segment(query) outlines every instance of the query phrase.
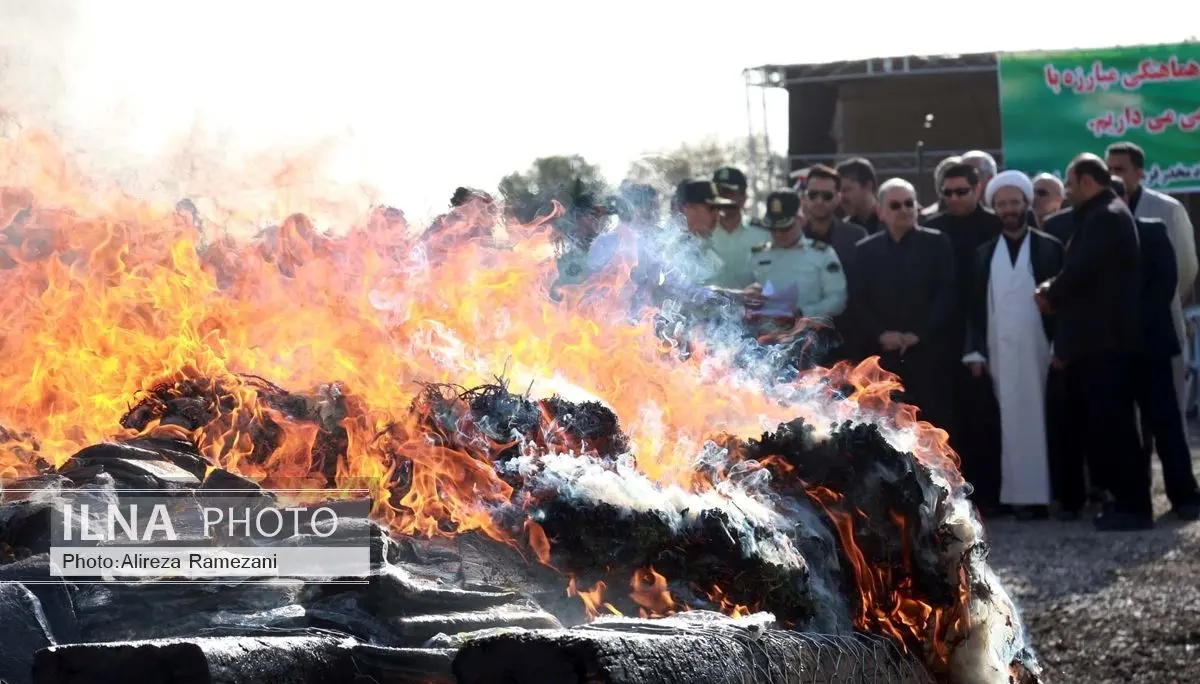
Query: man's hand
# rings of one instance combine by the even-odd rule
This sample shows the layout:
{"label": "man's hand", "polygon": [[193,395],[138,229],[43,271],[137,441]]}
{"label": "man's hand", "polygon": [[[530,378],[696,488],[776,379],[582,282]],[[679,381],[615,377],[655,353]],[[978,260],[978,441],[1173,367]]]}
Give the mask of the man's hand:
{"label": "man's hand", "polygon": [[1034,294],[1035,302],[1040,313],[1047,315],[1054,313],[1054,308],[1048,297],[1048,292],[1054,280],[1050,279],[1037,286]]}
{"label": "man's hand", "polygon": [[979,379],[987,369],[987,364],[980,362],[973,362],[968,364],[968,366],[973,378]]}
{"label": "man's hand", "polygon": [[757,310],[762,308],[765,304],[765,298],[762,293],[762,286],[758,284],[753,284],[741,291],[741,298],[747,309]]}
{"label": "man's hand", "polygon": [[1044,315],[1054,314],[1054,307],[1043,291],[1035,291],[1034,297],[1036,305],[1040,313]]}

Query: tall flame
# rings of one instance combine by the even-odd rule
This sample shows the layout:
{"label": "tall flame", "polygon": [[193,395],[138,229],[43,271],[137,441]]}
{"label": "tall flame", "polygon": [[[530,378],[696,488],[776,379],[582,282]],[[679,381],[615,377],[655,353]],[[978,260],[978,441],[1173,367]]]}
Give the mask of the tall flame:
{"label": "tall flame", "polygon": [[[552,549],[543,529],[531,521],[520,541],[495,526],[488,512],[510,500],[514,489],[493,470],[489,457],[501,444],[455,447],[437,431],[456,430],[453,419],[435,428],[410,408],[428,387],[452,383],[478,387],[503,372],[518,387],[535,378],[554,378],[604,400],[622,420],[639,469],[654,482],[696,490],[714,486],[694,468],[694,458],[710,435],[756,437],[765,426],[802,416],[826,423],[865,411],[885,417],[912,438],[916,456],[954,478],[957,464],[943,432],[917,420],[913,408],[892,405],[889,396],[899,385],[873,361],[809,373],[797,383],[830,396],[843,389],[848,400],[815,407],[783,403],[731,377],[727,361],[698,347],[684,365],[664,353],[649,323],[628,323],[618,297],[629,264],[619,264],[595,287],[551,300],[553,246],[545,224],[507,225],[488,237],[474,230],[485,215],[465,210],[444,217],[428,240],[416,234],[397,213],[379,209],[364,216],[280,191],[268,203],[278,225],[263,230],[257,215],[216,197],[214,220],[199,235],[191,217],[99,187],[40,133],[27,132],[0,144],[0,229],[9,226],[0,242],[0,482],[28,476],[63,464],[75,451],[102,440],[150,435],[192,440],[208,462],[271,485],[329,486],[372,482],[408,484],[382,489],[376,514],[399,534],[438,536],[474,530],[531,550],[533,558],[548,566]],[[851,514],[828,507],[861,588],[858,625],[893,632],[940,629],[926,607],[880,592],[890,584],[856,552]],[[633,574],[630,597],[646,615],[661,616],[682,610],[661,574],[648,567]],[[571,578],[567,593],[581,597],[590,615],[617,610],[603,600],[604,583],[580,590]],[[270,401],[275,385],[305,391],[305,407],[284,407]],[[163,420],[156,408],[168,403],[199,416],[194,426]],[[336,217],[341,232],[321,233],[306,210]],[[727,612],[746,613],[715,587],[703,591]],[[566,449],[585,449],[564,433],[546,437]],[[836,492],[809,492],[826,505],[836,502]],[[314,420],[293,420],[298,409]]]}

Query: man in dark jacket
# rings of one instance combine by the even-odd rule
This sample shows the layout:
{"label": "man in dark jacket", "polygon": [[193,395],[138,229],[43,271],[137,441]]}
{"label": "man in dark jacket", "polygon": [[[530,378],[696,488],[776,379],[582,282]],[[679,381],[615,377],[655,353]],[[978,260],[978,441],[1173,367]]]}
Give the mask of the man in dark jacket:
{"label": "man in dark jacket", "polygon": [[[974,269],[976,252],[980,246],[996,239],[1001,234],[1001,223],[997,216],[983,205],[984,189],[980,187],[979,171],[971,164],[959,162],[948,166],[943,172],[939,191],[947,209],[928,220],[925,225],[942,233],[948,238],[953,248],[954,270],[963,286],[957,289],[949,327],[950,379],[955,414],[955,430],[950,436],[952,445],[960,456],[964,475],[969,482],[983,481],[988,476],[979,470],[990,460],[986,454],[994,450],[997,413],[991,379],[987,373],[974,378],[960,361],[964,349],[967,324],[967,312],[970,306],[970,275]],[[980,496],[974,501],[986,518],[997,513],[994,506]]]}
{"label": "man in dark jacket", "polygon": [[878,185],[874,167],[867,159],[859,157],[846,160],[837,165],[836,171],[841,180],[841,206],[845,213],[846,220],[864,228],[869,235],[880,232],[883,228],[877,206]]}
{"label": "man in dark jacket", "polygon": [[[1174,320],[1173,304],[1178,278],[1175,252],[1165,221],[1151,218],[1135,219],[1141,248],[1142,288],[1141,311],[1144,347],[1137,366],[1137,405],[1141,415],[1143,445],[1146,456],[1157,449],[1162,468],[1165,488],[1175,517],[1184,520],[1200,520],[1200,489],[1193,471],[1186,431],[1178,406],[1173,371],[1173,358],[1182,352]],[[1113,176],[1113,190],[1124,199],[1129,194],[1121,177]]]}
{"label": "man in dark jacket", "polygon": [[1046,216],[1043,220],[1043,232],[1053,236],[1065,245],[1069,241],[1074,229],[1073,210],[1071,207],[1066,207]]}
{"label": "man in dark jacket", "polygon": [[1147,439],[1146,452],[1156,448],[1162,467],[1164,483],[1174,516],[1186,520],[1200,520],[1200,489],[1192,469],[1191,454],[1175,391],[1172,359],[1182,352],[1175,328],[1172,303],[1177,287],[1176,259],[1165,222],[1159,219],[1136,219],[1141,244],[1144,287],[1141,305],[1145,346],[1137,367],[1137,404],[1141,413],[1145,436],[1153,439],[1153,448]]}
{"label": "man in dark jacket", "polygon": [[[835,170],[823,165],[817,165],[809,169],[802,196],[802,211],[804,218],[804,234],[818,245],[830,245],[837,255],[848,285],[857,274],[854,265],[855,245],[867,235],[866,229],[856,224],[842,221],[835,216],[835,210],[840,202],[841,179]],[[853,317],[848,308],[843,314],[834,318],[833,323],[841,344],[826,357],[826,362],[841,360],[857,361],[861,358],[853,327]]]}
{"label": "man in dark jacket", "polygon": [[1068,243],[1062,273],[1039,286],[1035,298],[1042,313],[1058,313],[1053,354],[1066,362],[1078,384],[1086,428],[1084,432],[1094,481],[1112,494],[1113,502],[1095,521],[1100,530],[1143,530],[1153,526],[1148,462],[1140,447],[1136,418],[1136,366],[1143,348],[1140,300],[1142,285],[1137,227],[1125,203],[1114,193],[1106,164],[1093,154],[1077,156],[1068,169],[1068,193],[1073,205],[1074,231]]}
{"label": "man in dark jacket", "polygon": [[919,408],[921,418],[952,433],[953,397],[945,380],[952,367],[947,363],[951,334],[950,324],[955,302],[953,250],[948,239],[937,231],[917,226],[916,190],[905,180],[894,178],[881,185],[878,200],[884,230],[864,238],[856,247],[855,262],[859,276],[851,282],[850,299],[865,355],[880,355],[882,367],[898,375],[904,388],[902,400]]}

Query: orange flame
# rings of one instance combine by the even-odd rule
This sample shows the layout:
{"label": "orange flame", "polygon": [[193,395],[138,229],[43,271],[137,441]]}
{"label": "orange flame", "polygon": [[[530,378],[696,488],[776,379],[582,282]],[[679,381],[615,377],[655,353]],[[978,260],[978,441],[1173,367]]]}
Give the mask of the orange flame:
{"label": "orange flame", "polygon": [[609,603],[603,601],[603,597],[607,587],[604,581],[598,581],[590,590],[578,590],[575,577],[569,577],[567,592],[568,597],[578,596],[582,602],[589,618],[595,618],[601,615],[599,608],[603,607],[609,614],[620,616],[623,614]]}
{"label": "orange flame", "polygon": [[[465,417],[414,410],[429,385],[490,383],[503,370],[517,388],[549,378],[602,399],[621,417],[640,471],[653,481],[701,491],[713,483],[694,469],[693,457],[715,429],[726,444],[762,433],[762,424],[806,417],[816,424],[874,413],[916,437],[910,449],[924,462],[955,478],[957,461],[944,432],[918,420],[915,409],[891,401],[900,383],[873,360],[808,373],[799,383],[832,397],[847,385],[849,401],[783,406],[756,387],[731,382],[726,361],[698,344],[686,365],[668,359],[650,325],[606,324],[625,317],[613,305],[630,264],[618,264],[596,288],[566,290],[557,304],[547,294],[553,278],[553,244],[544,224],[504,226],[492,208],[472,203],[441,218],[429,236],[415,235],[402,216],[378,207],[363,217],[350,201],[323,201],[292,190],[305,182],[300,164],[268,172],[264,198],[249,199],[241,189],[213,184],[202,233],[190,217],[105,189],[62,155],[47,135],[28,131],[0,142],[0,207],[0,483],[61,466],[86,445],[113,438],[155,436],[191,440],[208,462],[274,487],[377,484],[376,516],[399,534],[438,536],[476,530],[502,542],[519,545],[488,513],[511,500],[513,489],[491,466],[494,456],[512,444],[483,443],[451,447]],[[817,491],[853,563],[861,591],[857,623],[894,634],[946,629],[947,618],[911,601],[856,550],[852,515],[836,509],[837,494]],[[661,574],[648,567],[633,574],[631,598],[647,616],[682,611]],[[580,596],[591,615],[617,610],[603,601],[604,583],[580,592],[571,578],[567,594]],[[540,525],[528,524],[527,543],[540,563],[549,564],[551,545]],[[589,448],[548,420],[546,443],[577,451]],[[279,387],[301,392],[303,406],[278,405]],[[711,601],[729,613],[746,612],[713,587]],[[780,459],[765,459],[759,467],[790,468]],[[163,416],[194,416],[187,426]],[[264,217],[282,222],[262,231]]]}
{"label": "orange flame", "polygon": [[662,617],[672,615],[678,611],[677,604],[670,592],[666,578],[651,567],[636,570],[631,579],[632,590],[630,597],[640,608],[641,617]]}
{"label": "orange flame", "polygon": [[525,525],[528,536],[528,542],[530,547],[534,552],[536,557],[541,564],[552,567],[550,563],[550,543],[542,526],[534,521],[526,520]]}

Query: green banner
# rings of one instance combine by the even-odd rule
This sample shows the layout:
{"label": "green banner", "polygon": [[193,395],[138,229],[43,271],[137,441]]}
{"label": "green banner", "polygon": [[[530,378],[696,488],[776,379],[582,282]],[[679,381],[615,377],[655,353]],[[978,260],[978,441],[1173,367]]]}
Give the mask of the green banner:
{"label": "green banner", "polygon": [[1032,174],[1047,171],[1062,177],[1068,162],[1081,151],[1102,154],[1109,144],[1122,140],[1139,144],[1146,152],[1146,185],[1173,193],[1200,191],[1200,43],[1180,44],[1052,52],[1001,54],[999,58],[1000,98],[1005,166]]}

